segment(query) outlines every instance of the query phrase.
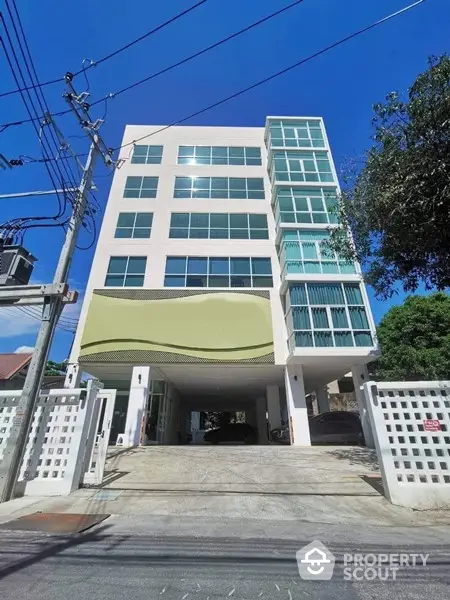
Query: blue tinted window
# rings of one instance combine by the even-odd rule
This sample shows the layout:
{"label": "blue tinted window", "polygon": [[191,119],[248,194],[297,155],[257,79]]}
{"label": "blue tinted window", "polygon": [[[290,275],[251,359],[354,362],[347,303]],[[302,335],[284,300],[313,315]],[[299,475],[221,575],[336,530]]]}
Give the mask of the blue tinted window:
{"label": "blue tinted window", "polygon": [[105,287],[143,287],[147,257],[127,257],[122,256],[120,257],[111,257],[109,263],[105,283]]}

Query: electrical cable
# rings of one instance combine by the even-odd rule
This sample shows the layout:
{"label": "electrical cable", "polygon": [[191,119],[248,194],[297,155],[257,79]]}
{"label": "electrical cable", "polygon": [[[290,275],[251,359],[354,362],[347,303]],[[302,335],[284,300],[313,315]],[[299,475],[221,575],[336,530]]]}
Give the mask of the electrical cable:
{"label": "electrical cable", "polygon": [[[91,103],[90,106],[94,106],[104,101],[106,110],[108,100],[134,88],[174,69],[234,39],[260,25],[283,13],[301,3],[305,0],[295,0],[294,2],[254,22],[242,29],[226,37],[179,61],[130,85]],[[71,112],[70,109],[53,114],[53,116],[62,116]],[[20,122],[5,124],[8,126],[29,123],[29,119]]]}
{"label": "electrical cable", "polygon": [[426,0],[418,0],[418,1],[375,22],[331,44],[309,56],[267,77],[262,80],[243,89],[188,116],[178,120],[151,133],[136,139],[126,144],[114,148],[114,151],[126,147],[153,136],[172,127],[185,122],[193,118],[244,94],[306,63],[331,50],[356,37],[402,14],[423,3]]}
{"label": "electrical cable", "polygon": [[[163,23],[155,27],[139,37],[100,59],[96,61],[91,61],[91,63],[88,67],[84,67],[78,71],[74,73],[74,77],[86,71],[94,66],[97,66],[126,50],[155,33],[163,29],[189,13],[204,4],[208,0],[199,0],[197,3],[189,7]],[[34,89],[34,85],[16,90],[11,90],[0,94],[0,98],[12,95],[17,93]],[[64,81],[64,78],[58,78],[42,83],[41,87],[50,85]]]}

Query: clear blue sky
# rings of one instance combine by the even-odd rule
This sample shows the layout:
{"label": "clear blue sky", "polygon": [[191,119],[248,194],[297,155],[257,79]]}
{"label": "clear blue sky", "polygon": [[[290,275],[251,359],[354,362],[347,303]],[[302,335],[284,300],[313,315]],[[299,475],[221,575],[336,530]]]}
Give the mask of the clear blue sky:
{"label": "clear blue sky", "polygon": [[[316,115],[324,117],[338,170],[346,158],[361,154],[370,144],[372,104],[394,88],[405,92],[418,73],[425,69],[428,56],[441,54],[449,50],[450,4],[449,0],[427,0],[420,7],[243,96],[189,121],[189,125],[262,126],[267,115]],[[408,4],[408,0],[306,0],[299,5],[242,37],[138,88],[111,101],[102,133],[108,145],[119,146],[125,124],[166,124],[188,115],[316,51],[338,39]],[[131,2],[94,0],[77,8],[75,4],[56,0],[22,0],[18,4],[41,82],[64,74],[67,70],[78,71],[84,58],[98,59],[192,4],[195,0],[173,0],[166,2],[135,0]],[[92,99],[96,99],[177,61],[289,3],[284,0],[209,0],[204,5],[176,23],[115,58],[89,72]],[[62,230],[31,230],[26,236],[26,247],[40,258],[33,277],[38,281],[51,281],[63,237]],[[0,312],[0,352],[14,351],[18,346],[34,346],[36,327],[21,316],[16,319]],[[43,165],[28,165],[10,172],[0,171],[1,193],[50,188]],[[38,143],[31,125],[6,130],[0,137],[0,152],[11,158],[19,154],[39,155]],[[48,197],[23,201],[0,201],[0,219],[33,214],[54,214],[57,200]],[[92,250],[76,253],[71,274],[72,283],[82,291],[86,283],[93,255]],[[0,100],[0,123],[27,117],[19,96]],[[58,332],[50,357],[59,360],[66,357],[72,340],[71,333]],[[63,83],[46,88],[46,95],[52,112],[64,109]],[[393,303],[403,302],[401,294],[389,302],[377,302],[370,290],[371,304],[377,322]],[[0,92],[14,87],[4,56],[0,54]],[[97,182],[99,200],[104,207],[111,182],[99,168]],[[66,136],[80,134],[73,116],[60,117],[58,124]],[[78,152],[87,151],[87,141],[75,137],[70,140]],[[86,86],[83,76],[76,78],[76,87],[81,90]],[[90,240],[83,231],[82,245]],[[103,107],[99,106],[98,116],[102,115]]]}

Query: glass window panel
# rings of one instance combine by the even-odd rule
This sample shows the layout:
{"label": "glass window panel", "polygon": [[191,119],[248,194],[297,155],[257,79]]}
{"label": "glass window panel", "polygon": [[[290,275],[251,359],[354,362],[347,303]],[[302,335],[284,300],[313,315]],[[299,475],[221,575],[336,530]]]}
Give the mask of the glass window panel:
{"label": "glass window panel", "polygon": [[229,215],[225,213],[219,213],[215,214],[210,214],[210,226],[216,228],[228,228],[229,224]]}
{"label": "glass window panel", "polygon": [[365,309],[362,307],[349,307],[349,313],[352,326],[355,329],[369,329],[369,325]]}
{"label": "glass window panel", "polygon": [[316,223],[326,223],[328,222],[327,213],[323,212],[321,213],[312,213],[313,222]]}
{"label": "glass window panel", "polygon": [[142,198],[156,198],[156,190],[154,189],[144,189],[144,187],[141,191],[140,196]]}
{"label": "glass window panel", "polygon": [[129,257],[127,272],[133,274],[144,274],[146,267],[146,257]]}
{"label": "glass window panel", "polygon": [[354,263],[350,262],[340,261],[339,265],[340,267],[340,272],[343,274],[352,274],[356,273],[356,268]]}
{"label": "glass window panel", "polygon": [[310,319],[309,312],[307,307],[293,307],[292,310],[293,325],[294,329],[311,329],[311,324]]}
{"label": "glass window panel", "polygon": [[317,255],[316,244],[313,242],[302,242],[301,247],[302,245],[303,257],[306,259],[314,259],[318,258]]}
{"label": "glass window panel", "polygon": [[144,283],[144,276],[142,275],[126,275],[124,283],[124,287],[142,287]]}
{"label": "glass window panel", "polygon": [[320,179],[320,181],[325,182],[333,182],[333,177],[332,173],[322,173]]}
{"label": "glass window panel", "polygon": [[367,332],[354,332],[355,343],[357,347],[372,346],[373,342],[371,334]]}
{"label": "glass window panel", "polygon": [[132,238],[133,234],[133,229],[131,228],[117,228],[115,232],[115,238]]}
{"label": "glass window panel", "polygon": [[164,286],[167,287],[185,287],[185,277],[175,276],[166,275],[164,281]]}
{"label": "glass window panel", "polygon": [[321,173],[331,173],[331,169],[330,164],[328,160],[317,160],[317,168],[320,174]]}
{"label": "glass window panel", "polygon": [[142,227],[143,228],[135,228],[133,236],[135,238],[150,238],[151,233],[151,229]]}
{"label": "glass window panel", "polygon": [[246,288],[252,287],[251,281],[251,277],[249,276],[231,276],[230,281],[231,287],[235,287]]}
{"label": "glass window panel", "polygon": [[363,300],[362,295],[359,284],[344,284],[344,288],[346,297],[348,304],[353,305],[363,305]]}
{"label": "glass window panel", "polygon": [[230,190],[229,197],[231,199],[244,199],[249,197],[246,191],[244,190]]}
{"label": "glass window panel", "polygon": [[296,197],[295,200],[295,209],[300,212],[304,211],[308,211],[309,209],[307,201],[308,200],[304,197]]}
{"label": "glass window panel", "polygon": [[189,225],[189,217],[190,217],[189,213],[172,213],[171,218],[171,227],[188,227]]}
{"label": "glass window panel", "polygon": [[281,211],[280,216],[282,222],[290,223],[294,223],[296,222],[295,217],[295,213],[293,212],[282,212]]}
{"label": "glass window panel", "polygon": [[304,269],[303,264],[301,261],[286,261],[286,269],[287,273],[293,274],[304,273]]}
{"label": "glass window panel", "polygon": [[210,239],[228,239],[229,237],[229,229],[227,228],[223,228],[219,229],[211,228],[210,231]]}
{"label": "glass window panel", "polygon": [[243,157],[237,158],[239,157],[230,157],[229,162],[230,165],[245,165],[245,158]]}
{"label": "glass window panel", "polygon": [[179,157],[178,160],[178,164],[182,165],[187,164],[192,164],[192,162],[194,159],[187,157]]}
{"label": "glass window panel", "polygon": [[230,258],[230,262],[231,274],[250,274],[250,258]]}
{"label": "glass window panel", "polygon": [[152,145],[148,147],[148,156],[153,157],[161,156],[163,151],[163,146],[161,145]]}
{"label": "glass window panel", "polygon": [[233,157],[244,158],[245,150],[244,152],[244,147],[230,147],[229,149],[229,153],[230,157]]}
{"label": "glass window panel", "polygon": [[210,186],[210,178],[206,177],[193,177],[192,180],[192,184],[194,189],[199,190],[209,190]]}
{"label": "glass window panel", "polygon": [[194,189],[192,196],[194,198],[208,198],[210,197],[210,193],[209,190],[198,189]]}
{"label": "glass window panel", "polygon": [[215,146],[217,147],[212,147],[212,156],[215,157],[225,158],[225,160],[228,156],[228,148],[226,147],[219,147]]}
{"label": "glass window panel", "polygon": [[135,227],[151,227],[152,223],[153,215],[152,213],[137,213],[136,216]]}
{"label": "glass window panel", "polygon": [[305,288],[305,284],[299,284],[301,285],[291,286],[289,288],[290,301],[291,305],[307,305],[308,303]]}
{"label": "glass window panel", "polygon": [[331,308],[331,315],[334,328],[348,328],[348,323],[346,311],[344,307],[340,307],[336,308]]}
{"label": "glass window panel", "polygon": [[217,258],[210,258],[210,265],[209,270],[210,274],[215,275],[229,274],[229,258],[221,258],[215,257]]}
{"label": "glass window panel", "polygon": [[207,274],[208,264],[208,259],[205,257],[188,257],[188,263],[187,274]]}
{"label": "glass window panel", "polygon": [[194,146],[180,146],[179,149],[178,155],[181,157],[190,157],[194,156]]}
{"label": "glass window panel", "polygon": [[305,261],[304,264],[304,269],[305,273],[314,274],[320,273],[322,272],[321,267],[321,263],[318,261]]}
{"label": "glass window panel", "polygon": [[245,149],[246,157],[249,158],[261,158],[261,149],[258,147],[246,147]]}
{"label": "glass window panel", "polygon": [[269,239],[268,230],[266,229],[250,229],[250,239]]}
{"label": "glass window panel", "polygon": [[105,281],[105,286],[111,286],[118,287],[118,286],[122,287],[124,282],[124,276],[112,275],[107,275]]}
{"label": "glass window panel", "polygon": [[340,284],[315,284],[311,283],[307,284],[308,288],[308,293],[311,304],[325,305],[328,304],[333,305],[340,304],[344,304],[344,298]]}
{"label": "glass window panel", "polygon": [[265,214],[250,214],[249,217],[249,223],[250,227],[257,228],[266,228],[268,227],[267,220],[267,215]]}
{"label": "glass window panel", "polygon": [[192,194],[190,190],[175,190],[174,193],[174,198],[191,198]]}
{"label": "glass window panel", "polygon": [[[289,198],[279,197],[279,207],[281,211],[292,211],[293,209],[292,200],[289,196]],[[306,211],[307,209],[307,205],[305,209]]]}
{"label": "glass window panel", "polygon": [[248,214],[244,213],[245,214],[230,214],[230,228],[248,228]]}
{"label": "glass window panel", "polygon": [[165,274],[184,274],[186,270],[186,257],[167,257],[166,261],[166,265]]}
{"label": "glass window panel", "polygon": [[123,196],[125,198],[139,198],[140,196],[140,191],[137,189],[127,189],[129,190],[125,190]]}
{"label": "glass window panel", "polygon": [[108,269],[108,273],[112,273],[114,274],[121,273],[125,273],[127,265],[128,259],[128,257],[111,257],[109,263]]}
{"label": "glass window panel", "polygon": [[192,186],[192,178],[190,177],[176,177],[175,180],[175,189],[190,189]]}
{"label": "glass window panel", "polygon": [[188,228],[170,228],[169,235],[170,238],[173,238],[184,239],[189,237],[189,232]]}
{"label": "glass window panel", "polygon": [[304,177],[304,181],[311,182],[318,182],[319,180],[319,175],[315,173],[310,172],[306,172]]}
{"label": "glass window panel", "polygon": [[312,313],[313,323],[315,328],[324,329],[328,329],[329,327],[327,312],[325,308],[312,308]]}
{"label": "glass window panel", "polygon": [[190,227],[189,237],[192,239],[208,239],[209,235],[209,231],[208,228],[201,229],[199,228],[194,228]]}
{"label": "glass window panel", "polygon": [[211,287],[229,287],[229,277],[227,276],[211,276],[211,274],[208,278],[208,286]]}
{"label": "glass window panel", "polygon": [[155,189],[157,185],[158,181],[158,177],[143,177],[142,187],[144,188],[151,189]]}
{"label": "glass window panel", "polygon": [[312,211],[316,211],[323,212],[324,208],[322,198],[315,197],[311,197],[310,199]]}
{"label": "glass window panel", "polygon": [[246,189],[246,179],[244,178],[230,178],[229,180],[229,184],[230,190],[238,190],[245,191]]}
{"label": "glass window panel", "polygon": [[148,146],[146,145],[135,145],[133,155],[136,156],[147,156]]}
{"label": "glass window panel", "polygon": [[264,199],[265,197],[264,192],[262,191],[255,191],[249,190],[248,195],[248,199]]}
{"label": "glass window panel", "polygon": [[186,286],[189,287],[207,287],[207,277],[206,275],[202,276],[198,275],[188,275],[186,279]]}
{"label": "glass window panel", "polygon": [[206,227],[206,229],[209,225],[209,214],[207,213],[191,213],[190,222],[190,226],[193,227]]}
{"label": "glass window panel", "polygon": [[296,219],[297,223],[311,223],[311,214],[307,213],[296,213]]}
{"label": "glass window panel", "polygon": [[339,270],[338,263],[336,262],[326,261],[328,262],[322,262],[322,272],[325,274],[336,274],[340,272]]}
{"label": "glass window panel", "polygon": [[224,177],[214,177],[210,179],[212,180],[211,187],[212,188],[216,190],[228,190],[228,178]]}
{"label": "glass window panel", "polygon": [[211,155],[211,147],[205,146],[206,147],[198,146],[195,149],[195,156],[198,157],[209,158]]}
{"label": "glass window panel", "polygon": [[353,346],[353,342],[352,335],[350,332],[340,331],[334,331],[335,346],[338,347],[351,347]]}
{"label": "glass window panel", "polygon": [[247,180],[247,184],[248,190],[264,191],[264,180],[261,178],[248,178]]}
{"label": "glass window panel", "polygon": [[313,346],[313,342],[312,333],[310,332],[297,332],[299,331],[295,332],[295,343],[296,347],[311,347]]}
{"label": "glass window panel", "polygon": [[247,229],[230,229],[230,239],[249,239],[249,230]]}
{"label": "glass window panel", "polygon": [[211,163],[211,158],[209,157],[196,157],[195,160],[195,164],[198,165],[210,165]]}
{"label": "glass window panel", "polygon": [[272,277],[268,276],[253,276],[253,287],[261,287],[265,288],[269,287],[273,287],[273,281]]}
{"label": "glass window panel", "polygon": [[272,275],[271,262],[269,258],[251,258],[252,269],[252,273],[258,275]]}
{"label": "glass window panel", "polygon": [[118,217],[117,226],[118,227],[133,227],[136,216],[136,213],[120,213]]}
{"label": "glass window panel", "polygon": [[127,178],[125,187],[127,188],[138,189],[140,188],[142,181],[142,177],[136,176],[128,176]]}
{"label": "glass window panel", "polygon": [[332,347],[333,345],[333,340],[331,332],[325,332],[319,331],[321,332],[314,332],[314,336],[315,346],[318,347]]}

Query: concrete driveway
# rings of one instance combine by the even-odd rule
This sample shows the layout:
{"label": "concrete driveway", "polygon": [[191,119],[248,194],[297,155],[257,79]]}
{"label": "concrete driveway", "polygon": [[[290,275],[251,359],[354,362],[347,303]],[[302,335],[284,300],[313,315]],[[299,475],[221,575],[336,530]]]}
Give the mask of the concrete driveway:
{"label": "concrete driveway", "polygon": [[241,493],[354,496],[375,496],[379,493],[363,478],[373,478],[379,475],[375,452],[365,448],[353,447],[314,447],[222,445],[218,446],[157,446],[143,447],[117,452],[111,451],[106,467],[105,487],[112,489],[149,491]]}

